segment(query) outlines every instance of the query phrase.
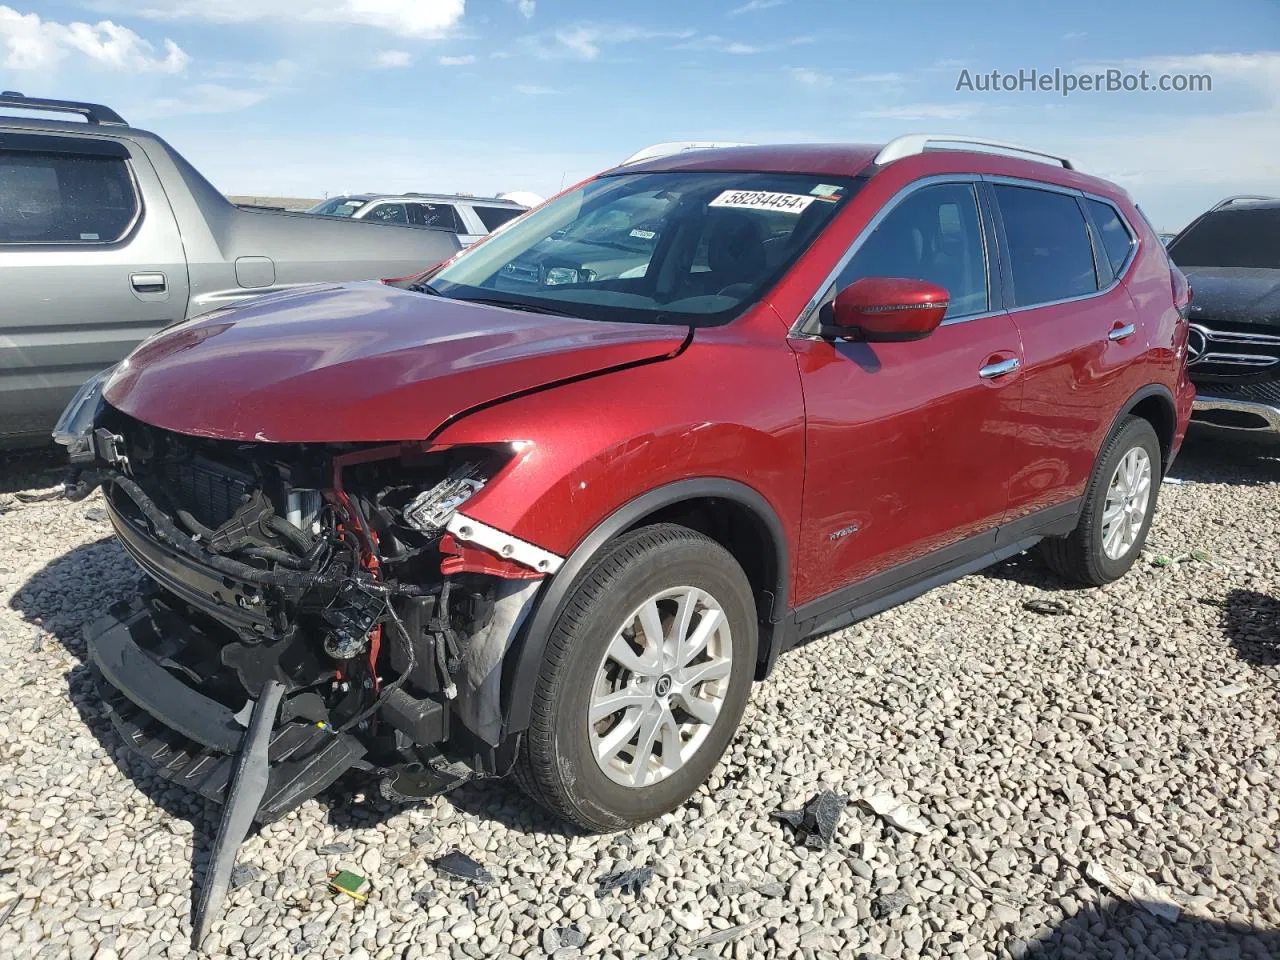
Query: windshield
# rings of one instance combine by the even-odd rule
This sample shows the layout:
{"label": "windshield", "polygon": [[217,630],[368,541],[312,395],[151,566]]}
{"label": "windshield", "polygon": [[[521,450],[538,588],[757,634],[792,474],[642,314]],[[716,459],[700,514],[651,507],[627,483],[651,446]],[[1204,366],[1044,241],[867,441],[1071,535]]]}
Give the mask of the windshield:
{"label": "windshield", "polygon": [[1280,269],[1280,207],[1241,207],[1236,209],[1226,209],[1206,215],[1177,236],[1168,246],[1169,255],[1179,267],[1224,267]]}
{"label": "windshield", "polygon": [[729,172],[628,173],[600,178],[545,205],[428,277],[432,291],[451,298],[503,303],[595,319],[710,325],[727,322],[758,299],[810,244],[858,187],[851,179],[802,175]]}
{"label": "windshield", "polygon": [[368,201],[356,198],[342,197],[335,197],[314,206],[306,211],[307,213],[330,216],[351,217],[360,209],[368,203]]}

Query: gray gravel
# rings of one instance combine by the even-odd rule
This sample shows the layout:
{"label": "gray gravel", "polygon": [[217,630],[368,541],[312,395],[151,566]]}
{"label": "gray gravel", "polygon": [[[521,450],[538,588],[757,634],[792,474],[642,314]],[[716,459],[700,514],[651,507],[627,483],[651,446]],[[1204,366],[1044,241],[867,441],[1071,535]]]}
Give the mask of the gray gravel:
{"label": "gray gravel", "polygon": [[[1280,746],[1280,460],[1203,443],[1185,452],[1174,473],[1195,482],[1161,489],[1161,510],[1145,557],[1126,580],[1100,591],[1063,591],[1027,557],[962,581],[785,656],[773,680],[757,688],[727,760],[684,809],[623,836],[583,837],[567,834],[504,784],[481,784],[415,807],[399,808],[348,791],[309,804],[248,840],[224,916],[214,923],[209,953],[241,957],[771,957],[1280,957]],[[137,573],[110,537],[96,497],[84,503],[10,503],[0,519],[0,843],[0,910],[0,957],[187,957],[192,876],[203,874],[217,810],[152,776],[125,752],[94,700],[79,633],[85,618],[135,589]],[[798,805],[824,787],[852,797],[829,850],[799,850],[770,811]],[[1184,908],[1175,922],[1158,919],[1084,878],[1093,859],[1148,877]],[[438,875],[430,861],[455,847],[482,861],[497,879],[468,908],[466,884]],[[657,874],[643,892],[595,899],[595,881],[608,871],[646,864]],[[325,874],[341,866],[371,877],[374,893],[364,909],[325,893]],[[925,822],[922,836],[898,828],[857,802],[875,791],[896,797]],[[52,482],[35,459],[0,470],[0,495]],[[1029,599],[1057,599],[1067,612],[1036,615],[1022,606]]]}

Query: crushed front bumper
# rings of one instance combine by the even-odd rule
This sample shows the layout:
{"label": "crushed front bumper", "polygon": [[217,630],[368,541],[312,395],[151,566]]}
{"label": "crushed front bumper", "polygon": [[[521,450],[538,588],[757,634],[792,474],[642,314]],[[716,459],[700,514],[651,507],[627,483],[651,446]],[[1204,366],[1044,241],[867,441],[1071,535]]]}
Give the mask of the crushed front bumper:
{"label": "crushed front bumper", "polygon": [[[180,676],[180,668],[159,654],[165,636],[186,628],[181,619],[138,601],[113,605],[108,614],[87,626],[85,633],[90,655],[100,674],[100,691],[109,716],[126,744],[153,766],[157,773],[215,802],[223,803],[253,704],[247,701],[236,708],[193,687]],[[334,733],[306,720],[280,721],[272,730],[268,755],[270,767],[268,786],[254,818],[263,824],[275,820],[324,789],[363,758],[365,750],[354,736]]]}

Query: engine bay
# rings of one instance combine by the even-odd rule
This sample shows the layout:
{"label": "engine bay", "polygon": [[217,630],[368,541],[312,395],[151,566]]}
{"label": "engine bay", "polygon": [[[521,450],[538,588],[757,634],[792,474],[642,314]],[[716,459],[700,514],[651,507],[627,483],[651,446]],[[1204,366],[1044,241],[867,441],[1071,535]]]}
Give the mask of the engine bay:
{"label": "engine bay", "polygon": [[352,765],[380,774],[384,796],[407,801],[436,793],[472,776],[501,775],[509,765],[502,744],[501,664],[550,564],[508,544],[492,550],[465,540],[480,523],[457,523],[462,507],[513,455],[509,447],[428,449],[419,444],[382,446],[248,443],[195,437],[154,428],[107,406],[100,417],[95,441],[109,515],[124,547],[152,579],[142,605],[168,626],[139,633],[156,639],[146,655],[198,691],[240,716],[269,681],[283,685],[279,723],[297,722],[358,741],[365,757]]}

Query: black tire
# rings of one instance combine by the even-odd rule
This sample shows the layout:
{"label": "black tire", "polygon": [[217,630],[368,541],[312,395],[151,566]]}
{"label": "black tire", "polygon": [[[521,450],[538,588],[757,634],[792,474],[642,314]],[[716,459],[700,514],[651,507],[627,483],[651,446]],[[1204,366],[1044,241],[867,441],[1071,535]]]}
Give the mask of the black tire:
{"label": "black tire", "polygon": [[[741,568],[729,552],[714,541],[690,529],[672,524],[657,524],[623,535],[580,575],[550,636],[535,691],[530,726],[523,738],[515,768],[516,779],[526,794],[551,812],[591,832],[611,832],[649,821],[683,804],[710,775],[734,735],[750,692],[756,662],[757,626],[752,588]],[[677,769],[650,786],[627,787],[613,781],[602,771],[592,752],[587,716],[593,684],[608,645],[629,613],[662,590],[689,585],[709,592],[723,610],[730,630],[731,667],[724,701],[700,748]]]}
{"label": "black tire", "polygon": [[[1148,420],[1130,416],[1125,419],[1103,448],[1086,489],[1084,505],[1077,527],[1067,536],[1047,538],[1038,545],[1039,555],[1055,574],[1070,582],[1093,586],[1101,586],[1119,579],[1133,566],[1145,543],[1156,508],[1162,473],[1162,455],[1158,437]],[[1151,489],[1146,511],[1137,537],[1127,551],[1116,558],[1108,557],[1103,546],[1103,516],[1109,485],[1121,460],[1134,448],[1142,448],[1147,454],[1151,467]]]}

